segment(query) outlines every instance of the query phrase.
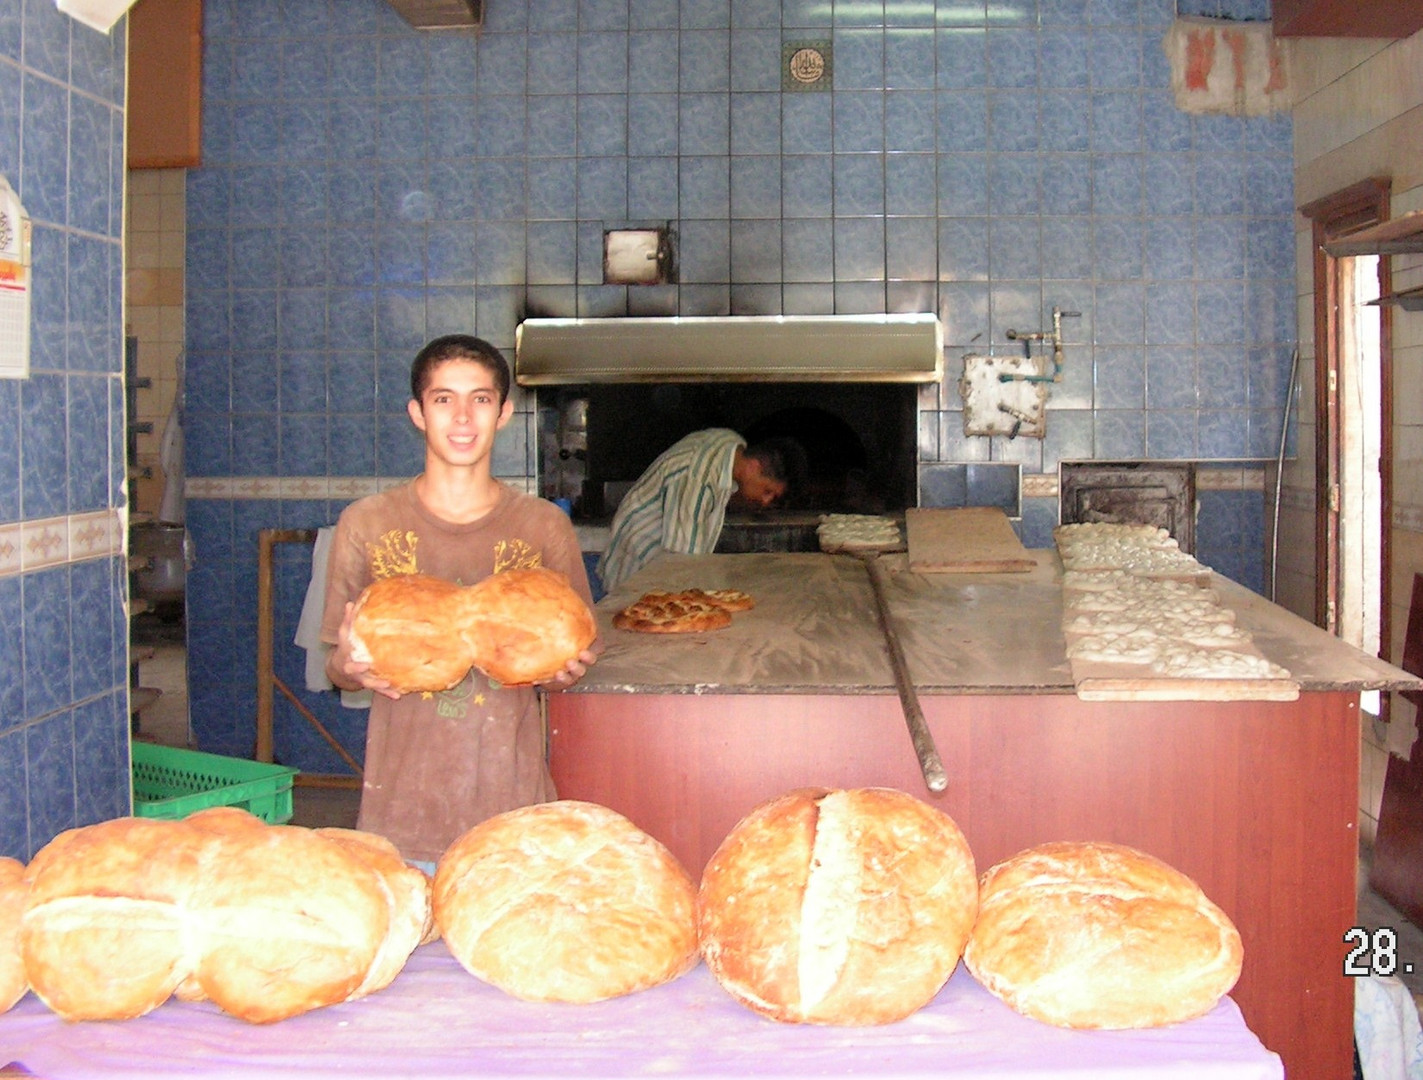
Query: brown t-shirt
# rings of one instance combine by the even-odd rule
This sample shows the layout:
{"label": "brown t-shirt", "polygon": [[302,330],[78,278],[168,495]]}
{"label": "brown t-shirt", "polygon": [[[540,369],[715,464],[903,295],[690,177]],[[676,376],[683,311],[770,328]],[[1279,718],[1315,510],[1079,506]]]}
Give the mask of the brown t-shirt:
{"label": "brown t-shirt", "polygon": [[[408,859],[435,862],[463,832],[496,813],[557,798],[548,769],[536,691],[529,687],[501,687],[475,668],[457,687],[438,693],[411,693],[394,700],[375,694],[369,717],[358,828],[388,837]],[[338,520],[330,556],[321,639],[335,644],[345,608],[371,581],[397,574],[419,572],[470,585],[502,570],[543,566],[563,573],[591,606],[591,594],[577,538],[568,516],[551,503],[504,486],[492,510],[474,523],[454,524],[436,517],[418,500],[412,482],[348,505]]]}

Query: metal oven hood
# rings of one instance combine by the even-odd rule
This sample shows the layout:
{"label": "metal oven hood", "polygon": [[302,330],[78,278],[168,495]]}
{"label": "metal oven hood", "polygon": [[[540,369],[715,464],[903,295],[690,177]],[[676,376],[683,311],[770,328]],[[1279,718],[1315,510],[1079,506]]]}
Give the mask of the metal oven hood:
{"label": "metal oven hood", "polygon": [[832,316],[687,316],[525,320],[516,330],[515,377],[520,386],[542,386],[629,382],[711,382],[720,381],[809,382],[891,382],[924,383],[941,381],[943,369],[943,328],[933,314],[877,314]]}

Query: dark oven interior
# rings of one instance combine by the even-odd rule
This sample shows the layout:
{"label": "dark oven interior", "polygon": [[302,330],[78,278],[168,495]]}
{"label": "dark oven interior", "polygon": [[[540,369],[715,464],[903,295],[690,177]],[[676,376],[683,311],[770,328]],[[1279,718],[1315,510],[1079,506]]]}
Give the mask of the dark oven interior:
{"label": "dark oven interior", "polygon": [[751,442],[771,436],[791,436],[805,448],[807,459],[807,481],[780,505],[756,514],[729,513],[721,550],[802,550],[807,523],[813,548],[813,525],[820,512],[895,513],[916,503],[917,395],[914,384],[846,382],[677,382],[547,387],[539,389],[539,472],[544,496],[569,499],[575,520],[592,524],[609,520],[620,497],[658,455],[688,433],[710,427],[730,427]]}

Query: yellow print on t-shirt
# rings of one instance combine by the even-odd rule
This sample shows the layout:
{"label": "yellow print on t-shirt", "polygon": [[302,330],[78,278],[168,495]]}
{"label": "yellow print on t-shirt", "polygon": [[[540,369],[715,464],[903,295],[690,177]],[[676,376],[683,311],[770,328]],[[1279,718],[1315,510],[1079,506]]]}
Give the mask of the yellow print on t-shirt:
{"label": "yellow print on t-shirt", "polygon": [[377,580],[398,575],[413,574],[417,572],[416,549],[419,537],[412,531],[392,530],[380,536],[377,540],[366,545],[372,577]]}
{"label": "yellow print on t-shirt", "polygon": [[474,678],[468,674],[458,685],[436,695],[436,714],[442,718],[463,719],[468,713],[471,699],[477,704],[482,703],[483,695],[474,691]]}
{"label": "yellow print on t-shirt", "polygon": [[494,554],[493,573],[499,573],[507,570],[539,568],[542,564],[541,553],[533,548],[526,540],[517,539],[501,540],[495,543]]}

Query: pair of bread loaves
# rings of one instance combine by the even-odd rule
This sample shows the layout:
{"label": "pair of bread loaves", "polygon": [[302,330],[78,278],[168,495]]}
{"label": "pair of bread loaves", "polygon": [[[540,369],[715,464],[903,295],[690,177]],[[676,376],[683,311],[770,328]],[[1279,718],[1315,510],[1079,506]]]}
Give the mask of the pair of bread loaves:
{"label": "pair of bread loaves", "polygon": [[563,575],[545,567],[499,572],[469,587],[419,573],[381,579],[364,589],[354,606],[351,636],[353,659],[371,664],[371,673],[401,692],[445,690],[460,683],[473,666],[503,685],[524,685],[552,678],[594,641],[597,631],[592,611]]}
{"label": "pair of bread loaves", "polygon": [[431,928],[428,876],[405,864],[389,841],[363,832],[268,825],[243,810],[220,806],[179,821],[122,818],[63,832],[37,853],[24,872],[25,897],[16,942],[27,985],[65,1020],[127,1019],[145,1014],[175,995],[184,1000],[211,1000],[229,1014],[262,1024],[368,994],[389,984]]}
{"label": "pair of bread loaves", "polygon": [[794,793],[757,809],[727,838],[706,870],[700,890],[665,848],[620,815],[599,805],[567,800],[507,812],[476,826],[447,849],[434,878],[434,908],[437,925],[450,951],[469,972],[517,997],[537,1001],[591,1002],[640,990],[676,977],[693,966],[700,951],[717,977],[736,999],[776,1019],[820,1023],[881,1023],[900,1018],[929,1001],[953,972],[977,909],[977,886],[972,857],[956,825],[944,814],[901,792],[879,789],[841,792],[819,790]]}
{"label": "pair of bread loaves", "polygon": [[702,953],[727,991],[757,1011],[782,1021],[857,1025],[889,1022],[908,1015],[932,999],[961,958],[980,983],[1019,1013],[1054,1025],[1077,1028],[1136,1028],[1175,1024],[1205,1014],[1233,987],[1241,971],[1242,945],[1235,926],[1190,878],[1152,856],[1119,844],[1061,842],[1034,847],[995,866],[975,882],[973,856],[949,817],[897,790],[795,792],[754,809],[726,838],[704,871],[698,902]]}

